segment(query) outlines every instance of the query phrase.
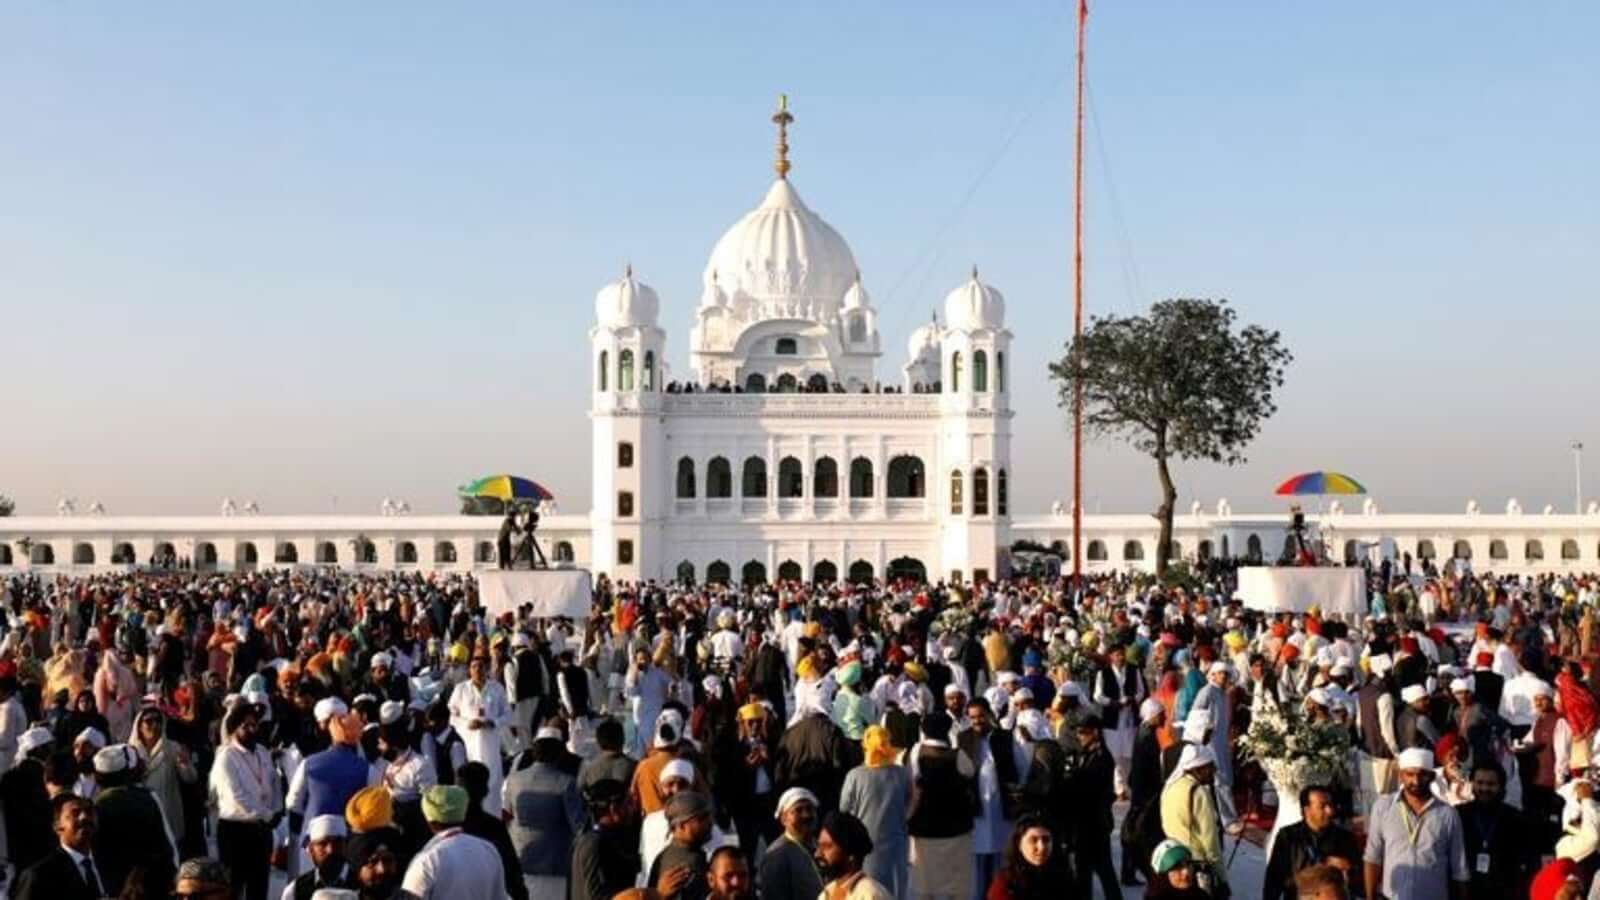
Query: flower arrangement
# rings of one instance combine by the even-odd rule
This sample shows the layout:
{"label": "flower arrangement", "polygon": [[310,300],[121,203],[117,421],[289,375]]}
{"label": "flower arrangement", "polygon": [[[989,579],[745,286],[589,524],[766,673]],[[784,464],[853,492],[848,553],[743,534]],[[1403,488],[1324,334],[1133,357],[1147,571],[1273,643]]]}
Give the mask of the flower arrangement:
{"label": "flower arrangement", "polygon": [[1338,725],[1313,722],[1295,705],[1285,709],[1270,703],[1261,706],[1254,712],[1241,749],[1245,758],[1256,760],[1275,785],[1295,789],[1306,785],[1331,783],[1346,772],[1350,746],[1347,731]]}

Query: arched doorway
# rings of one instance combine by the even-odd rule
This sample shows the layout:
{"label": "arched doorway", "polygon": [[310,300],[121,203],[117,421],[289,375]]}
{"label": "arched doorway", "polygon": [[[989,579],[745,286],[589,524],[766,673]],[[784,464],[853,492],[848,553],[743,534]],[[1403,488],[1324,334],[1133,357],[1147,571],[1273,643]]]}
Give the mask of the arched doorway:
{"label": "arched doorway", "polygon": [[1108,556],[1106,547],[1103,541],[1097,539],[1090,541],[1087,547],[1085,555],[1087,560],[1093,562],[1103,562],[1108,560]]}
{"label": "arched doorway", "polygon": [[798,380],[793,374],[787,373],[783,373],[778,378],[776,384],[777,391],[780,393],[793,393],[797,391],[798,387]]}
{"label": "arched doorway", "polygon": [[891,580],[901,579],[920,584],[927,580],[927,573],[926,568],[922,561],[911,557],[900,557],[890,561],[887,567],[887,578]]}
{"label": "arched doorway", "polygon": [[496,561],[496,555],[495,546],[492,542],[486,541],[482,541],[477,544],[475,555],[475,563],[484,564],[492,563]]}
{"label": "arched doorway", "polygon": [[196,546],[195,565],[197,569],[209,571],[217,569],[218,559],[218,553],[215,545],[210,542],[202,542]]}
{"label": "arched doorway", "polygon": [[296,547],[293,543],[285,542],[277,545],[274,556],[275,563],[280,564],[298,564],[298,552]]}
{"label": "arched doorway", "polygon": [[245,570],[253,570],[259,565],[259,554],[256,545],[252,542],[243,542],[238,548],[236,556],[237,560],[236,567]]}
{"label": "arched doorway", "polygon": [[887,497],[892,498],[922,498],[925,494],[925,472],[922,460],[914,455],[899,455],[890,460],[887,475]]}
{"label": "arched doorway", "polygon": [[338,562],[338,552],[336,547],[332,542],[326,541],[322,541],[317,546],[315,559],[318,564],[327,565],[336,565]]}
{"label": "arched doorway", "polygon": [[0,544],[0,566],[4,566],[8,567],[14,565],[12,552],[10,546],[5,544]]}
{"label": "arched doorway", "polygon": [[742,567],[741,578],[742,583],[746,585],[759,585],[767,583],[765,564],[755,560],[750,560]]}
{"label": "arched doorway", "polygon": [[695,582],[695,568],[692,562],[688,560],[683,560],[676,566],[676,579],[680,584],[691,585]]}
{"label": "arched doorway", "polygon": [[403,565],[415,565],[417,562],[417,551],[415,545],[412,541],[402,541],[397,544],[396,549],[396,563]]}
{"label": "arched doorway", "polygon": [[799,563],[793,560],[787,560],[779,565],[777,573],[779,582],[797,582],[803,580],[803,570]]}
{"label": "arched doorway", "polygon": [[53,547],[45,543],[36,543],[30,549],[30,564],[35,565],[54,565],[55,561]]}
{"label": "arched doorway", "polygon": [[828,383],[826,377],[819,373],[810,376],[807,380],[806,384],[808,392],[815,393],[825,393],[828,389]]}
{"label": "arched doorway", "polygon": [[1456,540],[1453,545],[1452,554],[1453,558],[1463,560],[1472,560],[1472,550],[1470,542],[1466,540]]}
{"label": "arched doorway", "polygon": [[1136,540],[1125,541],[1122,557],[1124,561],[1142,561],[1144,558],[1144,550],[1142,544]]}
{"label": "arched doorway", "polygon": [[721,560],[717,560],[708,565],[706,575],[706,582],[712,584],[727,585],[731,579],[731,568],[729,564]]}
{"label": "arched doorway", "polygon": [[174,545],[169,542],[161,542],[155,545],[153,556],[153,565],[160,567],[170,567],[175,566],[177,558]]}
{"label": "arched doorway", "polygon": [[744,388],[746,392],[753,393],[764,393],[766,390],[766,380],[763,374],[757,372],[753,372],[746,376]]}
{"label": "arched doorway", "polygon": [[821,560],[814,565],[812,581],[819,585],[832,583],[838,581],[838,569],[836,564],[827,560]]}
{"label": "arched doorway", "polygon": [[88,543],[76,543],[73,549],[73,561],[74,565],[93,565],[95,562],[95,552],[93,546]]}
{"label": "arched doorway", "polygon": [[874,568],[872,564],[864,560],[858,560],[850,565],[848,572],[848,578],[853,583],[861,584],[870,583],[874,578]]}
{"label": "arched doorway", "polygon": [[575,559],[575,555],[573,545],[567,541],[558,541],[554,548],[554,561],[559,562],[572,563]]}
{"label": "arched doorway", "polygon": [[434,550],[434,564],[455,564],[458,560],[457,550],[453,542],[447,540],[436,542]]}

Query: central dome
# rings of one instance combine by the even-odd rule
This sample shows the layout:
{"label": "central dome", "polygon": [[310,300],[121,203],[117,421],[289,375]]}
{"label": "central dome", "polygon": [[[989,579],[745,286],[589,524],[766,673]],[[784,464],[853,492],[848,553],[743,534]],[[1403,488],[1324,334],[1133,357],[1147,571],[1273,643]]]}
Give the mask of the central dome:
{"label": "central dome", "polygon": [[702,278],[705,285],[722,287],[736,303],[744,296],[758,301],[779,300],[804,300],[826,304],[834,309],[856,280],[857,268],[851,249],[836,230],[807,207],[787,180],[780,177],[770,188],[761,204],[734,224],[716,243]]}

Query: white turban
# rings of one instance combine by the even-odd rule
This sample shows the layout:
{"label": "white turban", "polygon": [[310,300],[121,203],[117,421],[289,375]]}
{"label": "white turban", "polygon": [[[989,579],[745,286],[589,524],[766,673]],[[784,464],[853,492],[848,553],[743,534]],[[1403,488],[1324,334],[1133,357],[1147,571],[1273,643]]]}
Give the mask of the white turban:
{"label": "white turban", "polygon": [[1167,784],[1172,783],[1184,774],[1207,765],[1216,765],[1216,757],[1210,747],[1204,745],[1186,744],[1183,749],[1177,764],[1168,778]]}
{"label": "white turban", "polygon": [[306,841],[317,841],[332,838],[342,838],[348,836],[348,830],[343,815],[324,814],[312,818],[306,827]]}
{"label": "white turban", "polygon": [[329,697],[318,701],[313,708],[314,719],[319,723],[325,723],[336,716],[342,716],[348,712],[348,707],[341,699],[334,697]]}
{"label": "white turban", "polygon": [[92,727],[88,727],[78,734],[73,743],[87,743],[98,750],[106,746],[107,742],[107,738],[99,729]]}
{"label": "white turban", "polygon": [[388,725],[399,721],[404,715],[406,706],[402,702],[390,700],[381,704],[379,711],[379,720],[381,724]]}
{"label": "white turban", "polygon": [[1405,687],[1401,690],[1401,700],[1408,705],[1424,699],[1428,696],[1426,689],[1420,685],[1413,684]]}
{"label": "white turban", "polygon": [[664,765],[657,778],[658,783],[664,783],[670,779],[677,778],[693,782],[695,775],[695,770],[693,764],[686,760],[680,759],[673,759]]}
{"label": "white turban", "polygon": [[1553,697],[1553,688],[1549,683],[1542,681],[1538,681],[1532,686],[1531,691],[1533,696]]}
{"label": "white turban", "polygon": [[1141,704],[1139,711],[1141,721],[1148,721],[1164,711],[1164,707],[1159,700],[1152,698],[1146,698]]}
{"label": "white turban", "polygon": [[799,787],[792,787],[783,792],[778,801],[775,814],[775,818],[781,819],[783,813],[796,804],[802,802],[810,802],[814,808],[819,805],[816,796],[809,790]]}
{"label": "white turban", "polygon": [[1048,720],[1042,711],[1035,709],[1027,709],[1018,713],[1015,725],[1017,731],[1024,735],[1029,740],[1042,740],[1050,737],[1050,728]]}
{"label": "white turban", "polygon": [[1330,697],[1328,691],[1322,688],[1315,688],[1308,692],[1305,699],[1310,702],[1325,709],[1330,705]]}
{"label": "white turban", "polygon": [[1474,682],[1466,678],[1454,678],[1450,684],[1450,691],[1453,693],[1459,693],[1464,692],[1470,694],[1474,694]]}
{"label": "white turban", "polygon": [[46,728],[37,726],[24,732],[18,739],[18,749],[16,758],[20,760],[33,751],[52,743],[52,733]]}
{"label": "white turban", "polygon": [[1400,752],[1398,763],[1398,767],[1400,771],[1415,770],[1430,770],[1434,768],[1434,756],[1431,751],[1420,748],[1413,748]]}
{"label": "white turban", "polygon": [[1206,733],[1214,727],[1214,715],[1208,707],[1201,709],[1191,709],[1183,725],[1182,740],[1187,743],[1194,744],[1203,743]]}
{"label": "white turban", "polygon": [[560,729],[552,726],[542,726],[535,732],[534,741],[551,740],[565,742],[565,738]]}
{"label": "white turban", "polygon": [[377,652],[371,657],[370,664],[370,668],[381,668],[393,669],[393,657],[389,654],[385,652]]}
{"label": "white turban", "polygon": [[1386,673],[1392,668],[1393,664],[1392,658],[1386,654],[1380,654],[1369,657],[1368,662],[1369,668],[1373,675],[1380,676]]}
{"label": "white turban", "polygon": [[93,758],[93,766],[96,773],[106,775],[118,773],[133,768],[138,757],[128,745],[120,744],[107,747],[98,751]]}

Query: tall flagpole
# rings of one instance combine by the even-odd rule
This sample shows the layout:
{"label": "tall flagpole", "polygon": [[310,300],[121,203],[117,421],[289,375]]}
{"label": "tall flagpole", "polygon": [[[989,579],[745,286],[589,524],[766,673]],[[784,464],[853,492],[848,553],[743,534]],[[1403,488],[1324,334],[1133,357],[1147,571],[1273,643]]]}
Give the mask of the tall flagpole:
{"label": "tall flagpole", "polygon": [[[1082,231],[1083,227],[1083,146],[1086,22],[1088,13],[1087,0],[1080,0],[1078,7],[1077,30],[1077,69],[1074,180],[1074,349],[1080,352],[1083,333]],[[1075,371],[1073,401],[1073,591],[1080,599],[1082,595],[1082,419],[1083,393],[1081,373]]]}

